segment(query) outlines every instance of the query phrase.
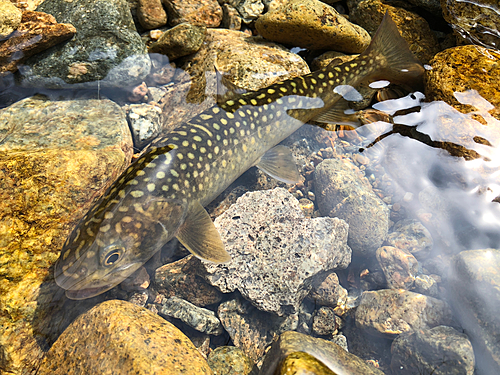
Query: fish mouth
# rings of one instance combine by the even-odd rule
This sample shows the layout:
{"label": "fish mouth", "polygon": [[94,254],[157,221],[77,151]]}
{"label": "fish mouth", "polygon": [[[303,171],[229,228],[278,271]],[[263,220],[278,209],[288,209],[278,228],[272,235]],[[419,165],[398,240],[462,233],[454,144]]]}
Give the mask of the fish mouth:
{"label": "fish mouth", "polygon": [[65,293],[67,298],[74,300],[81,300],[90,298],[96,296],[105,292],[111,289],[117,285],[106,285],[106,286],[90,288],[74,290],[67,289]]}

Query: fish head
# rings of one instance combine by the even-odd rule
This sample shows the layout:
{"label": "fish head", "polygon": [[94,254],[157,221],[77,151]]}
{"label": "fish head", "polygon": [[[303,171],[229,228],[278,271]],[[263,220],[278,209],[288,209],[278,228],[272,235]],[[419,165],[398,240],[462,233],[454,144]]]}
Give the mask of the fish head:
{"label": "fish head", "polygon": [[[122,201],[110,208],[105,201],[89,212],[71,234],[64,245],[59,258],[55,266],[55,280],[58,285],[65,290],[68,298],[77,300],[89,298],[101,294],[117,285],[132,274],[153,256],[167,242],[173,238],[178,228],[183,222],[187,209],[185,201],[152,197],[142,203],[125,197]],[[127,207],[126,211],[120,208]]]}

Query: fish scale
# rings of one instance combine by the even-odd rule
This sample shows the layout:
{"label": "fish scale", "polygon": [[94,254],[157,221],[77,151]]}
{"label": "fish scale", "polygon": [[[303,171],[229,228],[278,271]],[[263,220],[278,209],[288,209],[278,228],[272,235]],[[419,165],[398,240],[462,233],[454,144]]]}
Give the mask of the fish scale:
{"label": "fish scale", "polygon": [[88,298],[106,291],[122,281],[140,267],[169,240],[176,236],[195,256],[218,263],[230,260],[214,225],[203,207],[209,203],[250,167],[256,165],[272,176],[287,182],[297,181],[298,174],[289,150],[276,145],[309,120],[328,122],[329,114],[334,107],[351,88],[366,80],[388,79],[392,81],[413,80],[422,74],[423,67],[412,55],[391,19],[386,15],[370,46],[364,53],[352,61],[274,84],[269,87],[232,98],[203,112],[166,135],[155,140],[145,151],[143,155],[126,170],[87,214],[66,241],[55,269],[55,280],[65,290],[68,298],[79,299]]}

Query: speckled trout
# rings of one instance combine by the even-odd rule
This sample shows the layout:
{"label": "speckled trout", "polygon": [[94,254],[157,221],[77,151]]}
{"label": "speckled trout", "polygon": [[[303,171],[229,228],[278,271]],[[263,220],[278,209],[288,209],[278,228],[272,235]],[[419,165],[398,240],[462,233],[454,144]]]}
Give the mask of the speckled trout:
{"label": "speckled trout", "polygon": [[277,179],[291,183],[298,181],[299,175],[290,150],[278,144],[309,120],[328,122],[336,104],[349,89],[367,81],[387,80],[393,82],[409,82],[422,75],[423,67],[413,55],[390,17],[387,14],[368,48],[356,59],[338,66],[329,66],[316,72],[274,84],[258,91],[242,94],[226,100],[210,108],[183,124],[167,135],[156,139],[146,150],[117,180],[83,218],[67,239],[55,267],[55,280],[70,299],[83,299],[98,295],[119,284],[145,263],[168,241],[175,237],[193,254],[202,259],[218,263],[229,262],[230,258],[214,225],[204,207],[249,168],[255,165]]}

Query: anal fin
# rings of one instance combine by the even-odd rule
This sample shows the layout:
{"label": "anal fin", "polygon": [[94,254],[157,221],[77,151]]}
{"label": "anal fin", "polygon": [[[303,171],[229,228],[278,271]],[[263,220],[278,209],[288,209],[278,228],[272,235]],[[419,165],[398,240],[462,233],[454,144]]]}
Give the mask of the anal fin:
{"label": "anal fin", "polygon": [[289,148],[285,146],[279,145],[267,151],[260,159],[257,164],[257,167],[272,177],[280,181],[287,183],[296,183],[300,181],[300,175],[297,169],[294,158]]}
{"label": "anal fin", "polygon": [[184,222],[180,227],[176,235],[177,239],[194,255],[202,259],[216,263],[224,263],[230,261],[231,257],[225,249],[219,234],[206,210],[199,202],[195,202],[189,209]]}

